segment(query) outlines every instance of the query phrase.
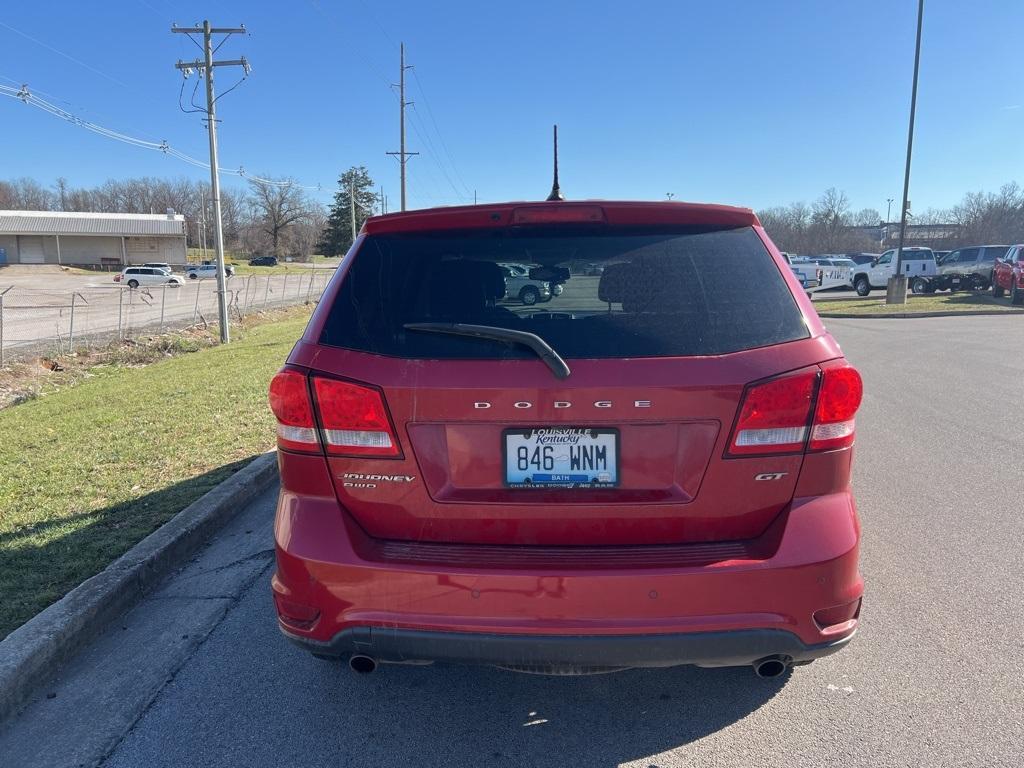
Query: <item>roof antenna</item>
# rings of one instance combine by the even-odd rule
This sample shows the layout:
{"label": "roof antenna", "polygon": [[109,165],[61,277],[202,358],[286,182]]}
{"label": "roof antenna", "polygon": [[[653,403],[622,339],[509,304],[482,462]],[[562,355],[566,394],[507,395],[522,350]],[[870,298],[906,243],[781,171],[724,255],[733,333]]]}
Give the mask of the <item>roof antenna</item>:
{"label": "roof antenna", "polygon": [[565,199],[560,190],[558,175],[558,130],[557,123],[554,127],[554,174],[552,190],[546,200],[549,201],[562,201]]}

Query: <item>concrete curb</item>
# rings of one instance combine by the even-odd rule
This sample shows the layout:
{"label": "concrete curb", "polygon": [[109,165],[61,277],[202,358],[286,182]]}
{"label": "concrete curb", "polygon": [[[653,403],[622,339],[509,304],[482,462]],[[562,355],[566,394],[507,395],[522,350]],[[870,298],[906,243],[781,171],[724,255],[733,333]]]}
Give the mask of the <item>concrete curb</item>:
{"label": "concrete curb", "polygon": [[822,318],[871,319],[908,319],[938,317],[971,316],[1012,316],[1024,313],[1012,310],[975,310],[970,311],[953,311],[886,313],[874,313],[870,314],[862,313],[822,312],[817,313]]}
{"label": "concrete curb", "polygon": [[13,713],[55,669],[140,599],[148,590],[205,544],[209,538],[254,498],[271,486],[277,475],[276,452],[272,451],[259,457],[195,501],[99,573],[87,580],[6,637],[0,644],[0,722]]}

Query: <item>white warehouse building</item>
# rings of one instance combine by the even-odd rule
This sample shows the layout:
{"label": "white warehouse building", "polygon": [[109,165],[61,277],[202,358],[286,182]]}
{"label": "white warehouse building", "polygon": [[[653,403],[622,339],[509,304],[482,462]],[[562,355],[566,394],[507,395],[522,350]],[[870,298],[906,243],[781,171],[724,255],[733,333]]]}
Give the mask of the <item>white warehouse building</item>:
{"label": "white warehouse building", "polygon": [[118,269],[123,265],[150,262],[164,262],[173,265],[186,263],[186,218],[170,211],[166,214],[117,214],[103,213],[0,210],[0,266],[7,264],[57,264]]}

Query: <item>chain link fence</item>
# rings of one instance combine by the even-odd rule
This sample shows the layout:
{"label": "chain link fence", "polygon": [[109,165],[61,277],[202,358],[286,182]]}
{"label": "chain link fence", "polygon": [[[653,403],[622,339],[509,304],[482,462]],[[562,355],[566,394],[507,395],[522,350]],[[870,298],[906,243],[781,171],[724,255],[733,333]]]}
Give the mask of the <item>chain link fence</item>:
{"label": "chain link fence", "polygon": [[[86,287],[75,291],[13,286],[0,293],[0,364],[43,354],[63,354],[117,340],[202,324],[216,327],[218,323],[216,279],[196,279],[181,285]],[[333,270],[309,269],[285,274],[232,276],[227,278],[226,291],[229,307],[229,320],[237,320],[252,312],[318,301],[333,274]]]}

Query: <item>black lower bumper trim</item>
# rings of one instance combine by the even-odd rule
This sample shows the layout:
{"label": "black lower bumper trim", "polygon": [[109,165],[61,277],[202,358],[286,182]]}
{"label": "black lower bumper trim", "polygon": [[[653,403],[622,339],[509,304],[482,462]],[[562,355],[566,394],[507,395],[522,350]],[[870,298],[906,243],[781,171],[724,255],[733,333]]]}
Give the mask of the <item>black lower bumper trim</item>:
{"label": "black lower bumper trim", "polygon": [[709,667],[744,666],[769,656],[782,656],[795,663],[805,662],[837,652],[848,643],[852,635],[825,644],[807,645],[791,632],[775,629],[753,629],[691,633],[633,635],[516,635],[429,631],[377,627],[357,627],[341,631],[329,643],[296,636],[282,629],[286,637],[304,649],[319,655],[343,657],[352,654],[362,654],[384,663],[445,661],[459,663],[516,667],[607,668],[667,667],[690,664]]}

